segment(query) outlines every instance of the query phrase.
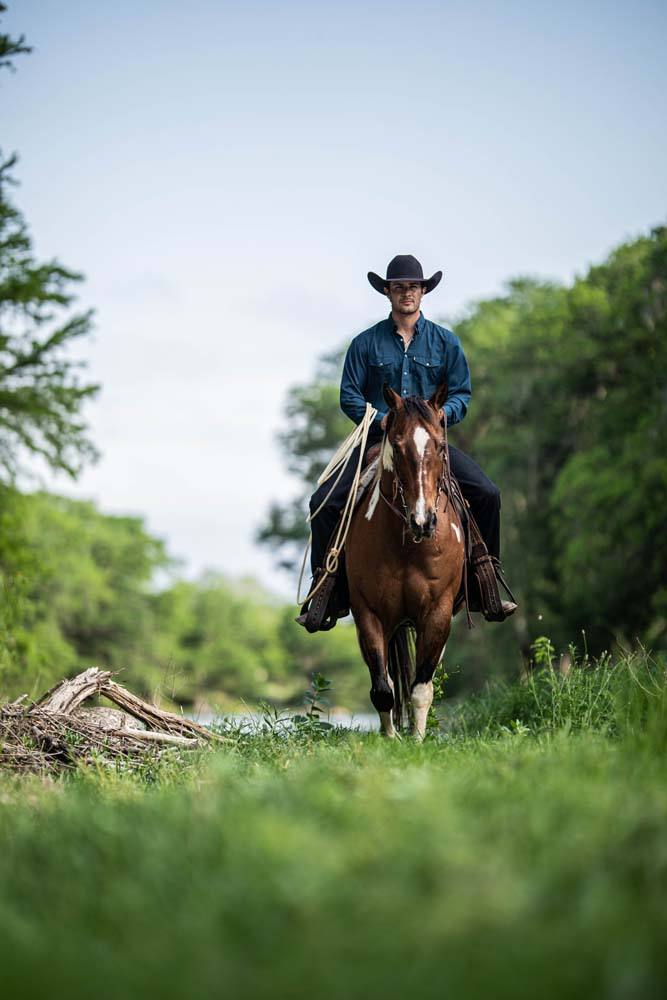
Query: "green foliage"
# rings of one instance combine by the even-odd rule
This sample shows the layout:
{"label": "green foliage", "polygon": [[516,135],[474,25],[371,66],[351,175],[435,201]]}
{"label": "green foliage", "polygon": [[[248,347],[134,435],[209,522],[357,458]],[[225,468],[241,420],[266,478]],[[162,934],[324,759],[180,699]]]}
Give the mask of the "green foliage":
{"label": "green foliage", "polygon": [[[99,386],[83,381],[80,374],[84,364],[73,359],[70,352],[72,342],[90,334],[93,312],[63,315],[75,298],[69,287],[83,278],[80,274],[65,267],[56,260],[40,262],[34,258],[30,234],[22,215],[10,199],[10,188],[17,183],[11,174],[18,158],[15,154],[5,158],[0,150],[0,479],[11,482],[22,469],[22,460],[26,455],[39,456],[53,469],[64,471],[75,478],[84,463],[97,458],[97,452],[87,435],[87,429],[81,415],[84,402],[98,392]],[[0,32],[0,68],[13,68],[12,56],[30,52],[23,36],[16,39]],[[0,3],[0,15],[7,7]]]}
{"label": "green foliage", "polygon": [[[95,629],[116,632],[120,624],[109,610],[109,593],[95,593],[95,580],[86,579],[90,566],[77,560],[83,543],[76,532],[59,539],[56,509],[59,500],[28,499],[13,487],[27,457],[39,456],[50,468],[76,476],[84,463],[98,457],[81,416],[84,402],[96,394],[98,387],[81,379],[83,364],[72,359],[72,342],[90,333],[92,312],[65,315],[74,298],[69,288],[82,277],[56,261],[38,262],[33,255],[32,242],[24,219],[9,197],[16,157],[0,156],[0,679],[11,687],[20,680],[28,687],[42,678],[52,679],[73,668],[77,659],[75,647],[61,622],[67,617],[72,628],[80,630],[79,645],[86,652],[86,635]],[[15,38],[0,32],[0,68],[13,68],[12,57],[32,51],[23,37]],[[77,615],[64,607],[74,592],[80,597]],[[0,4],[0,15],[6,11],[6,4]]]}
{"label": "green foliage", "polygon": [[317,718],[325,711],[329,704],[328,696],[332,688],[332,682],[317,672],[312,676],[310,689],[306,692],[305,699],[308,706],[307,713],[310,718]]}
{"label": "green foliage", "polygon": [[536,666],[552,668],[555,651],[553,644],[549,638],[545,636],[538,636],[531,645],[531,651],[533,655],[533,660]]}
{"label": "green foliage", "polygon": [[[646,235],[620,246],[604,261],[567,287],[530,278],[509,280],[503,296],[473,304],[454,326],[463,343],[472,371],[473,399],[467,419],[452,429],[451,442],[470,454],[502,489],[503,562],[520,602],[519,612],[501,628],[484,625],[469,634],[459,625],[448,645],[448,666],[455,665],[449,691],[480,686],[489,675],[512,675],[529,659],[531,637],[546,631],[560,647],[585,628],[592,653],[639,640],[657,650],[667,649],[667,520],[664,516],[667,499],[667,227],[659,226]],[[333,357],[311,385],[292,392],[288,409],[288,432],[282,437],[294,471],[304,479],[303,495],[293,505],[275,506],[260,539],[286,555],[284,564],[293,563],[294,541],[303,538],[304,497],[313,489],[314,475],[345,430],[334,423],[331,408],[341,374]]]}
{"label": "green foliage", "polygon": [[367,669],[360,656],[355,628],[351,621],[341,621],[330,632],[310,634],[294,624],[294,611],[290,606],[283,609],[280,621],[279,633],[280,641],[290,662],[300,664],[300,671],[306,676],[318,673],[330,678],[333,683],[338,703],[350,707],[368,704],[368,691],[370,683]]}
{"label": "green foliage", "polygon": [[31,240],[21,214],[10,202],[8,193],[15,156],[3,161],[0,153],[0,470],[9,481],[21,470],[21,455],[39,455],[51,468],[64,471],[75,478],[84,462],[94,459],[98,454],[87,436],[85,423],[81,418],[83,402],[97,393],[99,386],[81,381],[80,373],[83,364],[72,359],[69,348],[73,341],[90,334],[92,312],[72,315],[63,320],[61,313],[74,301],[68,286],[81,280],[81,275],[64,267],[56,261],[39,263],[33,257]]}
{"label": "green foliage", "polygon": [[330,704],[329,697],[332,687],[332,682],[317,672],[312,675],[310,688],[306,692],[304,701],[307,707],[305,715],[296,714],[291,717],[290,723],[298,729],[309,731],[313,729],[318,730],[330,730],[334,728],[332,723],[322,719],[322,715],[329,710]]}
{"label": "green foliage", "polygon": [[162,541],[147,533],[141,518],[103,515],[92,504],[42,492],[24,494],[6,487],[0,490],[0,561],[4,592],[0,610],[0,695],[11,696],[27,691],[35,695],[66,675],[93,665],[122,671],[122,681],[145,695],[172,699],[181,704],[226,705],[233,699],[269,697],[284,703],[300,696],[305,678],[321,671],[335,679],[337,691],[349,706],[364,703],[368,676],[360,661],[354,629],[342,623],[333,642],[305,643],[293,621],[294,607],[279,604],[251,580],[231,582],[218,573],[204,573],[197,581],[174,581],[155,589],[156,572],[175,569]]}
{"label": "green foliage", "polygon": [[76,501],[43,492],[26,495],[7,489],[0,493],[4,505],[2,524],[15,523],[15,533],[0,531],[5,585],[17,593],[16,606],[6,620],[0,645],[2,655],[0,681],[7,693],[45,688],[68,673],[92,665],[125,670],[129,676],[141,671],[141,663],[152,634],[153,623],[148,586],[156,569],[169,565],[163,544],[147,534],[139,518],[100,515],[92,503]]}
{"label": "green foliage", "polygon": [[448,675],[444,667],[444,663],[442,660],[437,666],[432,679],[433,687],[433,701],[428,713],[426,727],[426,734],[432,736],[438,736],[440,733],[440,721],[437,712],[438,707],[444,702],[446,694],[445,689],[446,683],[448,679]]}
{"label": "green foliage", "polygon": [[510,731],[522,731],[536,735],[561,731],[597,732],[607,737],[650,741],[656,748],[667,743],[667,664],[650,656],[642,649],[613,660],[609,653],[591,660],[586,652],[580,657],[574,647],[555,666],[553,645],[545,638],[535,644],[536,655],[533,669],[519,681],[511,684],[497,682],[451,709],[446,718],[447,732],[491,736]]}
{"label": "green foliage", "polygon": [[224,694],[250,697],[275,694],[288,679],[289,669],[284,650],[279,640],[280,612],[254,585],[233,585],[218,574],[209,573],[202,576],[196,583],[178,582],[155,597],[156,631],[149,659],[163,670],[170,663],[172,676],[170,693],[178,702],[192,703],[196,696],[206,699]]}
{"label": "green foliage", "polygon": [[[18,38],[14,38],[0,31],[0,69],[6,68],[14,70],[14,65],[11,56],[30,53],[33,49],[25,44],[25,36],[21,34]],[[4,3],[0,3],[0,17],[6,12],[8,6]]]}
{"label": "green foliage", "polygon": [[[593,648],[600,651],[617,638],[628,643],[638,637],[662,649],[666,641],[664,562],[667,555],[667,531],[660,511],[667,495],[667,413],[662,372],[667,370],[667,228],[658,226],[650,235],[620,246],[607,260],[565,289],[537,282],[511,283],[506,297],[472,311],[458,326],[475,376],[474,401],[469,418],[460,427],[461,446],[470,450],[503,489],[505,558],[522,597],[523,614],[513,624],[523,645],[525,635],[545,627],[561,644],[584,627]],[[500,322],[506,328],[502,340],[493,338]]]}
{"label": "green foliage", "polygon": [[667,767],[663,743],[651,722],[605,737],[600,730],[564,728],[535,731],[517,722],[487,733],[416,744],[337,730],[306,729],[239,733],[222,750],[193,758],[179,752],[142,771],[109,773],[91,769],[59,782],[0,780],[0,961],[7,995],[90,997],[90,958],[105,997],[253,996],[394,997],[520,998],[660,997],[667,983],[665,893],[667,886]]}

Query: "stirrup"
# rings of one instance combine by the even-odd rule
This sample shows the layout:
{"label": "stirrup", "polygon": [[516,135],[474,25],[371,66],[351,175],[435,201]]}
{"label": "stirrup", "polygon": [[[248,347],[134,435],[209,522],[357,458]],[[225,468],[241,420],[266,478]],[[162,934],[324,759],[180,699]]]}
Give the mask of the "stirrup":
{"label": "stirrup", "polygon": [[326,577],[324,582],[310,600],[308,606],[304,605],[301,614],[294,619],[299,624],[304,626],[309,633],[329,630],[334,627],[339,617],[337,608],[333,607],[329,608],[336,583],[336,576],[319,569],[313,578],[313,584],[317,584],[324,572]]}
{"label": "stirrup", "polygon": [[511,601],[517,607],[518,603],[505,578],[502,572],[500,561],[497,557],[491,556],[491,558],[494,568],[496,577],[503,587]]}
{"label": "stirrup", "polygon": [[[484,618],[488,621],[502,622],[514,612],[518,605],[501,571],[499,560],[489,554],[484,543],[480,542],[474,545],[472,551],[472,562],[473,570],[477,583]],[[501,599],[498,583],[503,586],[511,600],[507,601]]]}
{"label": "stirrup", "polygon": [[518,603],[508,584],[503,575],[499,559],[492,556],[491,558],[493,563],[496,577],[504,589],[510,599],[508,600],[501,600],[501,607],[504,614],[504,619],[510,616],[518,609]]}

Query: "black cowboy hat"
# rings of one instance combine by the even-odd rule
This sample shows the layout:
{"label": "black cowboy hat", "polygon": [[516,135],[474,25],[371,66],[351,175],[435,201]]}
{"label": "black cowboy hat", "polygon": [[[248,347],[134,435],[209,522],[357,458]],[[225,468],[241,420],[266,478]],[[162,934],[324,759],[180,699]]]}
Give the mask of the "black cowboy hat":
{"label": "black cowboy hat", "polygon": [[368,272],[368,279],[374,289],[383,294],[385,286],[392,281],[400,281],[419,282],[425,285],[424,293],[428,293],[433,290],[441,280],[443,272],[438,270],[428,279],[424,278],[421,264],[413,255],[399,255],[394,257],[387,267],[387,273],[384,279],[374,272]]}

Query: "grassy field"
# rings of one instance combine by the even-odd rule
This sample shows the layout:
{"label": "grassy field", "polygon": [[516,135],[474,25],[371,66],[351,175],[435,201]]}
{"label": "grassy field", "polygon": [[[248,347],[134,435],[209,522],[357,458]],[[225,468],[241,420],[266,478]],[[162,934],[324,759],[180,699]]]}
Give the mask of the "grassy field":
{"label": "grassy field", "polygon": [[641,655],[610,663],[580,665],[565,678],[545,668],[530,682],[497,690],[448,712],[445,731],[421,745],[304,724],[294,732],[229,733],[226,746],[212,754],[168,762],[130,775],[87,770],[60,781],[6,778],[0,782],[0,967],[4,997],[326,997],[413,996],[465,998],[664,997],[667,991],[667,696],[663,669]]}

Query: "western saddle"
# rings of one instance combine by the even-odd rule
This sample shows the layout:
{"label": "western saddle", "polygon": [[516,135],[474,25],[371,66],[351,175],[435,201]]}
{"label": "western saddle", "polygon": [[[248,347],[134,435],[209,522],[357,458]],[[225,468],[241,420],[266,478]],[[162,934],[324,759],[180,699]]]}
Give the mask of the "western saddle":
{"label": "western saddle", "polygon": [[[469,629],[473,627],[471,612],[481,611],[487,621],[503,621],[517,610],[517,603],[502,573],[499,560],[489,554],[478,527],[456,479],[450,475],[447,480],[451,485],[451,500],[463,525],[465,544],[465,558],[461,586],[452,610],[455,616],[465,605]],[[339,619],[349,614],[350,604],[343,548],[338,557],[336,570],[332,573],[328,568],[326,555],[323,566],[317,569],[313,578],[310,598],[303,604],[300,615],[294,620],[311,632],[331,630]],[[381,444],[375,444],[368,449],[354,505],[358,507],[375,477]],[[509,600],[502,599],[499,590],[499,582],[507,593]],[[335,528],[327,548],[327,555],[337,533]]]}

